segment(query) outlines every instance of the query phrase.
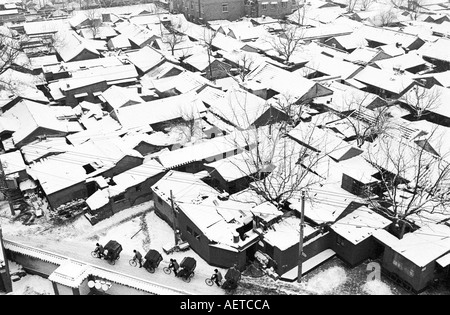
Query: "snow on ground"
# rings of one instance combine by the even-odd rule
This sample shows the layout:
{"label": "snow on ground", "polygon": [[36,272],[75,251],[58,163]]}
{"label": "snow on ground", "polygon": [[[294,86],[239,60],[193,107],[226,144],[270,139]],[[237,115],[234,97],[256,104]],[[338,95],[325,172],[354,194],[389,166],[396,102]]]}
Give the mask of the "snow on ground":
{"label": "snow on ground", "polygon": [[9,295],[54,295],[54,292],[51,281],[36,275],[27,275],[18,281],[13,283],[13,292]]}
{"label": "snow on ground", "polygon": [[368,294],[371,295],[393,295],[391,288],[385,283],[383,281],[379,280],[373,280],[365,283],[362,287],[363,291]]}
{"label": "snow on ground", "polygon": [[[35,275],[27,275],[23,277],[18,281],[12,282],[13,288],[13,292],[9,293],[9,295],[54,295],[54,291],[52,285],[50,281],[42,277]],[[23,270],[21,266],[16,263],[12,261],[8,261],[9,268],[11,274]]]}
{"label": "snow on ground", "polygon": [[326,270],[318,274],[309,280],[305,285],[307,289],[319,295],[329,294],[345,283],[347,280],[347,275],[345,270],[341,267],[336,266]]}

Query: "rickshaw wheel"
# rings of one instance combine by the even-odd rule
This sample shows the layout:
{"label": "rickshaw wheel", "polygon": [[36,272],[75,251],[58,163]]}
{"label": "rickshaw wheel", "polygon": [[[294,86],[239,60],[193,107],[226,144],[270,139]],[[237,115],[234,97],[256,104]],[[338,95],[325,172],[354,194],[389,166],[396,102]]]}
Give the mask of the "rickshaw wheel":
{"label": "rickshaw wheel", "polygon": [[115,260],[112,259],[110,260],[107,261],[112,265],[115,265]]}
{"label": "rickshaw wheel", "polygon": [[171,274],[171,269],[167,267],[164,267],[163,270],[166,274]]}
{"label": "rickshaw wheel", "polygon": [[190,276],[186,277],[187,278],[183,277],[182,279],[184,279],[182,280],[188,283],[190,282],[191,278]]}
{"label": "rickshaw wheel", "polygon": [[99,258],[98,253],[94,251],[92,251],[91,254],[92,257],[95,258]]}
{"label": "rickshaw wheel", "polygon": [[146,268],[146,269],[148,272],[153,274],[154,272],[155,274],[155,268],[148,267],[150,268]]}

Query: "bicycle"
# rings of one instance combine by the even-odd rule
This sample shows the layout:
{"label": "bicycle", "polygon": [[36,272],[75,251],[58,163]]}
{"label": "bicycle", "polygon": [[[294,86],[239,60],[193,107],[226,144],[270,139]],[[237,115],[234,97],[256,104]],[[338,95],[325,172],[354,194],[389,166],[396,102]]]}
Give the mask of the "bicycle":
{"label": "bicycle", "polygon": [[137,260],[133,258],[134,259],[130,259],[129,262],[129,264],[133,267],[137,267]]}
{"label": "bicycle", "polygon": [[166,267],[163,268],[164,273],[169,274],[167,275],[171,274],[172,270],[172,268]]}
{"label": "bicycle", "polygon": [[207,278],[206,277],[205,282],[208,286],[213,286],[214,284],[214,282],[212,278]]}
{"label": "bicycle", "polygon": [[205,283],[209,286],[213,286],[215,284],[215,280],[213,276],[209,278],[207,278],[205,279]]}

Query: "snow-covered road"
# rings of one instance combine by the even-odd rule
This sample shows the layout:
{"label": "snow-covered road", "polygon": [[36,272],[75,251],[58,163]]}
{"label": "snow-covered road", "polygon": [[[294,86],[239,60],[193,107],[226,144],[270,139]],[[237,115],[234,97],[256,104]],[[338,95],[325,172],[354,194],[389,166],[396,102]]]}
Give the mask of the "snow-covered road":
{"label": "snow-covered road", "polygon": [[87,248],[84,244],[68,241],[61,241],[57,242],[39,237],[25,237],[15,236],[9,240],[52,252],[96,266],[109,269],[156,283],[161,285],[179,289],[194,295],[221,295],[225,294],[224,290],[216,286],[210,287],[206,285],[204,280],[210,276],[196,270],[195,275],[190,283],[186,283],[172,274],[168,275],[163,272],[162,268],[168,265],[170,257],[163,255],[163,260],[154,274],[148,273],[144,268],[132,267],[129,265],[129,261],[133,256],[123,251],[115,265],[111,265],[106,261],[94,258],[90,254],[93,248]]}

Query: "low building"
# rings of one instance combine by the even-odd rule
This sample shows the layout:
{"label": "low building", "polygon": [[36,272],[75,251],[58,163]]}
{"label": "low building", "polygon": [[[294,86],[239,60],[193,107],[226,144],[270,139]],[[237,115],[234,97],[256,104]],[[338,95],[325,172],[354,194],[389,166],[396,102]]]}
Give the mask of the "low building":
{"label": "low building", "polygon": [[256,248],[262,231],[254,228],[253,219],[251,212],[252,204],[228,200],[219,200],[218,192],[208,185],[200,180],[199,175],[170,171],[157,183],[152,188],[154,195],[156,212],[175,228],[179,230],[182,239],[187,241],[192,249],[211,265],[226,268],[236,264],[238,269],[243,269],[256,252]]}
{"label": "low building", "polygon": [[98,190],[86,200],[88,207],[85,215],[92,225],[97,223],[97,222],[107,218],[122,210],[136,206],[142,203],[153,199],[151,187],[163,177],[164,173],[164,169],[156,160],[151,160],[113,177],[109,185],[105,185]]}
{"label": "low building", "polygon": [[351,266],[355,266],[370,258],[371,259],[378,258],[382,252],[382,249],[372,236],[375,231],[379,230],[386,229],[391,225],[391,221],[364,206],[355,210],[331,225],[331,230],[332,248],[340,258]]}
{"label": "low building", "polygon": [[444,224],[430,224],[415,231],[407,234],[400,240],[391,234],[384,230],[380,230],[374,233],[374,237],[384,246],[383,261],[382,266],[390,277],[401,283],[407,288],[415,292],[420,292],[426,289],[440,275],[438,274],[450,265],[449,252],[450,254],[450,228]]}

